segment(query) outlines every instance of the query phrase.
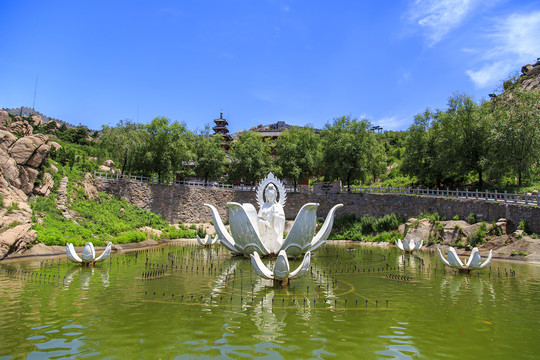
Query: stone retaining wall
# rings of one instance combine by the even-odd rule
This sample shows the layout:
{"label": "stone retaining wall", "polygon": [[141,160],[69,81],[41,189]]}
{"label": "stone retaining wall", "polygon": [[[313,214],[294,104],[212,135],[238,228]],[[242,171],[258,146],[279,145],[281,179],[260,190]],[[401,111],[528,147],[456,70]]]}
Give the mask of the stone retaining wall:
{"label": "stone retaining wall", "polygon": [[[458,215],[463,219],[472,213],[477,214],[478,218],[490,222],[503,218],[508,220],[511,228],[523,220],[527,221],[531,232],[540,233],[540,208],[536,206],[515,205],[469,199],[456,199],[409,195],[346,193],[339,193],[326,195],[305,193],[288,193],[285,214],[287,219],[294,219],[301,206],[309,202],[319,203],[318,217],[324,218],[333,205],[340,203],[345,205],[336,212],[337,217],[350,213],[359,216],[369,215],[380,217],[391,213],[395,213],[405,218],[414,217],[423,212],[436,212],[448,219]],[[212,219],[210,210],[202,205],[209,202],[216,207],[224,221],[228,218],[226,203],[231,201],[241,203],[250,202],[256,206],[255,192],[203,188],[169,185],[161,185],[122,180],[108,180],[97,178],[96,183],[99,190],[120,197],[124,197],[130,202],[142,208],[162,215],[171,223],[180,221],[188,223],[208,222]]]}

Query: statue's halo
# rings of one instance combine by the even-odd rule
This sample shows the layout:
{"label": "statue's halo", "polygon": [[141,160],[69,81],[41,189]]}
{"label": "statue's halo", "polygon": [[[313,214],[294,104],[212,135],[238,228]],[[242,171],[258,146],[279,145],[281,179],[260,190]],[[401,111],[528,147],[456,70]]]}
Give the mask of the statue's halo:
{"label": "statue's halo", "polygon": [[256,195],[257,202],[260,208],[265,202],[264,196],[264,192],[266,188],[269,184],[273,184],[275,186],[278,193],[278,203],[283,207],[286,201],[286,192],[285,187],[281,180],[277,179],[274,174],[270,172],[260,183],[257,188]]}

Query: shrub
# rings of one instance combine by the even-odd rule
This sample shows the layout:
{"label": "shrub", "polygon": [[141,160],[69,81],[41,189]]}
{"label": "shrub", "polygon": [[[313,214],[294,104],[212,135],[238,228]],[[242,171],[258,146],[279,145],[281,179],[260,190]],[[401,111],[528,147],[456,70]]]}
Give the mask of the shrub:
{"label": "shrub", "polygon": [[518,253],[514,250],[512,250],[510,255],[512,256],[516,256],[517,254]]}
{"label": "shrub", "polygon": [[3,208],[3,197],[0,193],[0,208]]}
{"label": "shrub", "polygon": [[528,254],[528,253],[524,251],[520,251],[518,254],[518,255],[523,256],[527,256]]}
{"label": "shrub", "polygon": [[116,237],[115,242],[116,243],[122,244],[129,243],[136,243],[144,241],[148,239],[147,235],[143,232],[139,231],[128,231]]}
{"label": "shrub", "polygon": [[420,220],[426,218],[432,221],[433,222],[440,221],[444,221],[445,219],[445,218],[439,215],[438,212],[430,213],[432,214],[423,212],[418,216],[418,220]]}
{"label": "shrub", "polygon": [[162,232],[161,237],[162,239],[166,239],[170,240],[171,239],[194,238],[198,235],[203,238],[206,235],[200,235],[197,230],[181,228],[178,229],[173,227],[168,228]]}
{"label": "shrub", "polygon": [[475,224],[477,221],[477,215],[474,213],[470,213],[467,218],[467,222],[470,224]]}
{"label": "shrub", "polygon": [[482,244],[485,243],[486,239],[487,224],[483,221],[480,226],[467,238],[468,243],[472,246],[477,246]]}
{"label": "shrub", "polygon": [[518,230],[522,230],[526,233],[530,232],[529,231],[529,228],[527,222],[525,220],[521,220],[523,221],[520,221],[517,228]]}
{"label": "shrub", "polygon": [[392,214],[386,215],[383,217],[375,220],[372,226],[375,232],[380,232],[396,230],[399,226],[404,221],[395,214],[393,212]]}
{"label": "shrub", "polygon": [[459,215],[455,215],[453,218],[453,220],[457,221],[460,220],[460,216]]}
{"label": "shrub", "polygon": [[8,207],[6,211],[6,215],[9,214],[11,214],[14,210],[18,210],[19,208],[18,202],[11,202],[11,203]]}
{"label": "shrub", "polygon": [[456,243],[456,247],[460,248],[464,248],[467,246],[460,240]]}

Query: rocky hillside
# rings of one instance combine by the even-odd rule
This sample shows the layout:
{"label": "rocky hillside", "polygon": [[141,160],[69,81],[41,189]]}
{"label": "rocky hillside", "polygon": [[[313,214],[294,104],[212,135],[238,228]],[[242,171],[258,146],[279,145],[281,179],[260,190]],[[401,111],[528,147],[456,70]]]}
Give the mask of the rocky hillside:
{"label": "rocky hillside", "polygon": [[50,154],[51,149],[58,150],[61,146],[53,140],[54,136],[39,134],[33,134],[33,128],[42,125],[41,117],[35,115],[31,117],[29,121],[19,117],[12,117],[6,112],[0,109],[0,198],[1,202],[0,213],[0,260],[11,253],[20,251],[35,240],[36,234],[31,230],[32,224],[32,211],[27,202],[34,194],[48,196],[54,185],[53,176],[54,166],[48,172],[40,173],[43,164]]}

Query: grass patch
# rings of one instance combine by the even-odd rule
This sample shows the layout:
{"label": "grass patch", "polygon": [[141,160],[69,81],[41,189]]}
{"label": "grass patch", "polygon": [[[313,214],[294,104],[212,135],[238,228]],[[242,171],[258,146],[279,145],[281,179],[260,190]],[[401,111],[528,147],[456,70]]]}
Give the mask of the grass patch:
{"label": "grass patch", "polygon": [[[368,215],[358,218],[353,214],[348,214],[346,215],[335,219],[332,232],[329,237],[329,239],[337,240],[372,241],[392,241],[396,238],[395,231],[404,221],[395,214],[386,215],[378,219]],[[400,237],[402,235],[398,233]],[[382,234],[389,233],[386,235]]]}

